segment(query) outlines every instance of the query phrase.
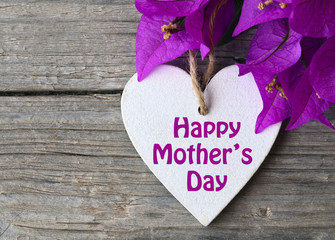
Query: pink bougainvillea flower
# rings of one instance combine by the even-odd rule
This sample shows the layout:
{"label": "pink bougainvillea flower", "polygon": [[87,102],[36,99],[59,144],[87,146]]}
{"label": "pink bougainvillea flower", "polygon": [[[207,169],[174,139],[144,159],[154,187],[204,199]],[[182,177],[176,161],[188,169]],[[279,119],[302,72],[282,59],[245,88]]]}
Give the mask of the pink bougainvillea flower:
{"label": "pink bougainvillea flower", "polygon": [[[267,127],[281,121],[291,116],[291,120],[287,128],[288,130],[296,128],[306,123],[311,120],[317,120],[326,125],[333,128],[331,124],[322,113],[330,107],[334,98],[335,90],[334,72],[335,72],[335,41],[333,37],[326,40],[323,38],[314,38],[304,37],[289,29],[286,19],[277,19],[260,25],[251,43],[246,62],[246,64],[238,64],[242,75],[252,71],[263,101],[263,109],[258,117],[255,128],[256,134],[262,131]],[[319,96],[310,83],[315,83],[323,97]],[[327,61],[321,61],[322,56],[326,57]]]}
{"label": "pink bougainvillea flower", "polygon": [[[151,71],[155,66],[172,60],[180,56],[189,49],[201,49],[203,59],[209,51],[210,44],[209,37],[209,21],[215,6],[223,0],[183,0],[177,1],[165,0],[136,0],[135,3],[137,8],[143,15],[139,24],[136,39],[136,64],[139,81],[143,80]],[[232,21],[234,9],[233,0],[228,0],[219,10],[216,16],[213,29],[214,37],[214,44],[217,43]]]}
{"label": "pink bougainvillea flower", "polygon": [[[284,91],[292,110],[290,122],[286,129],[289,130],[299,127],[304,124],[312,120],[317,120],[322,123],[329,127],[333,128],[332,124],[329,122],[323,114],[332,104],[324,99],[320,99],[311,85],[309,81],[309,70],[311,65],[306,65],[306,62],[309,62],[302,59],[293,66],[285,71],[278,74],[278,80],[280,81],[283,91]],[[306,52],[311,51],[314,47],[308,46],[312,48],[306,49]],[[315,41],[314,51],[317,48],[318,44],[317,45]],[[305,53],[303,50],[303,54]]]}
{"label": "pink bougainvillea flower", "polygon": [[240,75],[252,72],[263,100],[263,109],[257,119],[255,131],[260,132],[268,126],[285,119],[291,117],[287,130],[296,128],[314,119],[330,127],[334,128],[323,114],[335,101],[335,1],[331,0],[287,0],[283,1],[271,0],[263,1],[245,0],[240,20],[234,32],[234,36],[254,25],[260,24],[251,44],[245,64],[237,64],[240,69]]}
{"label": "pink bougainvillea flower", "polygon": [[293,69],[296,67],[292,67],[299,61],[301,54],[301,47],[299,43],[301,39],[301,35],[289,30],[287,21],[283,19],[277,19],[260,25],[250,45],[249,53],[247,57],[246,64],[238,64],[240,71],[240,75],[252,72],[261,95],[263,102],[263,109],[256,120],[255,132],[259,133],[269,126],[290,117],[291,113],[291,106],[278,78],[278,74],[289,69]]}
{"label": "pink bougainvillea flower", "polygon": [[167,25],[174,20],[178,26],[182,26],[185,20],[181,19],[177,20],[173,17],[151,17],[143,15],[139,24],[137,32],[136,45],[136,63],[139,81],[143,80],[151,71],[156,66],[162,63],[170,61],[180,56],[189,49],[198,49],[201,45],[194,38],[183,29],[174,29],[170,37],[165,39],[164,34],[161,30],[162,25]]}
{"label": "pink bougainvillea flower", "polygon": [[326,72],[331,76],[331,72],[335,70],[330,66],[335,64],[335,59],[327,61],[321,61],[322,63],[326,63],[323,67],[319,65],[321,60],[316,56],[321,55],[325,56],[322,51],[329,50],[331,53],[331,41],[329,41],[329,45],[322,43],[326,40],[322,38],[313,38],[305,37],[301,40],[302,52],[302,56],[299,62],[298,62],[292,67],[278,75],[284,91],[291,105],[292,111],[290,122],[286,129],[289,130],[296,128],[312,120],[316,120],[324,124],[329,127],[335,129],[329,121],[323,114],[332,104],[327,98],[322,98],[312,86],[313,81],[319,80],[328,86],[326,96],[334,96],[335,92],[334,89],[328,89],[332,84],[330,78],[327,79],[328,75],[326,75],[326,79],[322,79],[322,76],[313,76],[312,71],[315,70],[315,73],[322,73],[325,68],[330,67]]}
{"label": "pink bougainvillea flower", "polygon": [[294,91],[294,97],[291,102],[292,108],[292,113],[291,118],[289,124],[286,129],[289,130],[296,128],[312,120],[317,120],[322,123],[334,129],[334,128],[327,118],[322,113],[327,110],[332,104],[332,103],[320,98],[312,87],[309,81],[309,67],[307,69],[299,80],[296,87]]}
{"label": "pink bougainvillea flower", "polygon": [[[263,108],[257,119],[255,128],[255,132],[259,133],[269,126],[276,123],[280,122],[289,117],[291,113],[291,108],[289,102],[285,99],[281,93],[277,80],[277,76],[273,74],[268,74],[263,72],[255,71],[254,70],[253,75],[261,95],[263,102]],[[269,81],[273,83],[273,85],[269,85]]]}

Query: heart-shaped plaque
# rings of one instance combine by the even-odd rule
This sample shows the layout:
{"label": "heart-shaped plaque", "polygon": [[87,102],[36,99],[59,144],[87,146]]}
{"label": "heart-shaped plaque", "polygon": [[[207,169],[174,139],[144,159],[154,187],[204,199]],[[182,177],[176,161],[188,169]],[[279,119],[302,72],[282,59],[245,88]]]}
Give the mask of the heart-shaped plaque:
{"label": "heart-shaped plaque", "polygon": [[150,169],[161,182],[187,210],[205,226],[209,224],[237,194],[253,175],[259,167],[269,152],[277,136],[281,123],[276,124],[269,127],[259,134],[255,134],[255,125],[257,117],[262,108],[262,100],[252,75],[250,74],[238,78],[238,68],[234,66],[227,67],[216,74],[208,85],[204,94],[209,111],[207,115],[203,116],[198,113],[198,103],[193,89],[190,75],[177,67],[163,65],[158,67],[142,82],[138,82],[136,73],[128,82],[123,92],[121,104],[123,120],[129,136],[138,153]]}

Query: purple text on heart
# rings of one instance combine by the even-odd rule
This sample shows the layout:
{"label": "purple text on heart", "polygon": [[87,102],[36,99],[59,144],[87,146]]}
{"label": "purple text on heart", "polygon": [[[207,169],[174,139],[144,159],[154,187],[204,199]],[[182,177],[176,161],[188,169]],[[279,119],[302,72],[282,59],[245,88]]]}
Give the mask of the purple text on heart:
{"label": "purple text on heart", "polygon": [[[242,155],[241,162],[244,165],[248,165],[252,163],[252,149],[246,147],[241,149],[239,143],[235,143],[233,146],[221,148],[213,148],[209,150],[201,146],[201,143],[193,144],[186,148],[173,148],[172,144],[168,143],[163,147],[156,142],[153,147],[153,163],[158,164],[165,159],[166,164],[170,165],[174,163],[178,165],[187,164],[191,165],[193,164],[202,165],[211,164],[216,165],[220,164],[227,165],[229,162],[228,158],[232,155],[233,152],[240,150]],[[176,117],[174,120],[174,138],[207,138],[212,135],[218,138],[228,137],[230,139],[237,136],[241,128],[241,122],[227,122],[219,121],[215,123],[214,122],[206,121],[202,124],[195,121],[190,124],[188,118],[183,117],[183,122],[180,123],[180,118]],[[228,175],[223,175],[223,180],[221,180],[220,175],[213,176],[208,174],[203,177],[196,170],[189,170],[187,174],[187,191],[198,191],[202,188],[206,191],[220,191],[227,185]]]}

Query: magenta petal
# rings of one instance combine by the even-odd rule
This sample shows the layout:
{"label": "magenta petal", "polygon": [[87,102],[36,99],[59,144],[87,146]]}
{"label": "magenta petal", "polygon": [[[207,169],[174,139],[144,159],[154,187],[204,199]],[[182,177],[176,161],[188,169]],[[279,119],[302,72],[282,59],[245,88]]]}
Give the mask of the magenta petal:
{"label": "magenta petal", "polygon": [[147,17],[143,15],[139,24],[137,33],[136,42],[136,66],[138,74],[138,80],[140,81],[149,74],[152,69],[156,66],[162,63],[173,60],[181,55],[189,49],[200,48],[199,43],[192,38],[186,31],[182,31],[175,33],[168,39],[164,40],[163,36],[164,34],[161,30],[161,26],[170,22],[172,18],[165,17],[160,19],[162,20],[151,18],[153,17]]}
{"label": "magenta petal", "polygon": [[[210,48],[209,31],[209,24],[211,16],[213,11],[216,6],[221,0],[212,0],[206,5],[204,5],[196,11],[190,15],[186,17],[185,24],[186,31],[198,41]],[[214,24],[213,35],[214,44],[216,45],[231,23],[233,19],[234,13],[234,4],[233,0],[228,0],[219,10],[216,16]]]}
{"label": "magenta petal", "polygon": [[316,120],[325,125],[333,129],[334,131],[335,129],[335,128],[332,124],[324,115],[325,114],[322,114],[318,116],[315,120]]}
{"label": "magenta petal", "polygon": [[281,3],[285,3],[289,4],[293,2],[295,0],[275,0],[273,1]]}
{"label": "magenta petal", "polygon": [[182,17],[186,16],[190,14],[196,10],[201,6],[206,3],[210,0],[181,0],[177,1],[167,0],[135,0],[135,5],[138,11],[148,16],[159,15],[157,16],[165,15],[177,17]]}
{"label": "magenta petal", "polygon": [[295,97],[294,92],[297,85],[304,73],[306,69],[310,64],[312,58],[315,53],[320,47],[324,39],[319,38],[315,38],[303,37],[300,43],[302,50],[302,58],[295,64],[286,70],[278,74],[278,81],[280,82],[283,89],[289,101],[291,101]]}
{"label": "magenta petal", "polygon": [[278,19],[260,25],[250,45],[250,46],[246,62],[246,66],[249,66],[250,71],[261,71],[275,74],[283,71],[296,63],[299,59],[301,55],[301,48],[299,43],[301,39],[301,35],[291,30],[289,30],[288,25],[285,19]]}
{"label": "magenta petal", "polygon": [[335,103],[335,34],[334,36],[326,40],[324,44],[321,47],[315,54],[311,62],[310,67],[310,81],[313,87],[322,99]]}
{"label": "magenta petal", "polygon": [[295,89],[294,96],[295,96],[291,102],[292,108],[292,114],[290,122],[286,129],[289,130],[296,128],[312,120],[317,120],[326,125],[333,128],[330,122],[323,117],[323,112],[327,110],[332,104],[325,100],[318,98],[309,81],[309,73],[307,68],[304,74],[301,78]]}
{"label": "magenta petal", "polygon": [[287,98],[288,98],[289,102],[293,100],[295,96],[295,92],[294,92],[296,87],[299,82],[305,71],[305,67],[302,61],[298,61],[296,64],[284,71],[278,74],[278,81],[281,85]]}
{"label": "magenta petal", "polygon": [[[259,3],[263,1],[259,0],[245,0],[242,9],[240,20],[233,33],[233,36],[237,36],[237,35],[253,26],[266,22],[276,19],[283,18],[289,18],[291,11],[291,5],[289,5],[283,9],[280,7],[278,2],[275,2],[267,6],[262,10],[259,10],[258,7]],[[284,1],[279,1],[282,2]]]}
{"label": "magenta petal", "polygon": [[263,102],[263,109],[259,115],[256,122],[255,133],[260,133],[266,128],[271,125],[282,121],[290,116],[291,112],[291,108],[289,102],[278,94],[281,93],[277,90],[275,88],[271,94],[265,90],[266,86],[270,83],[274,76],[270,74],[258,73],[253,72],[254,77],[261,95]]}
{"label": "magenta petal", "polygon": [[201,44],[200,47],[201,57],[203,61],[207,55],[210,51],[210,48],[203,44]]}
{"label": "magenta petal", "polygon": [[250,72],[251,71],[249,66],[244,64],[236,63],[234,64],[237,65],[239,68],[239,75],[237,76],[242,76]]}
{"label": "magenta petal", "polygon": [[293,8],[290,18],[289,17],[290,26],[293,30],[305,36],[316,37],[329,37],[335,34],[335,0],[296,0],[292,2]]}
{"label": "magenta petal", "polygon": [[325,41],[327,39],[323,38],[319,38],[303,37],[300,43],[300,44],[302,48],[302,54],[303,60],[306,66],[308,67],[314,55],[321,46]]}

